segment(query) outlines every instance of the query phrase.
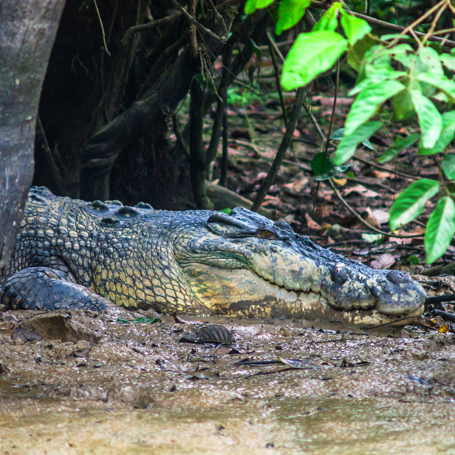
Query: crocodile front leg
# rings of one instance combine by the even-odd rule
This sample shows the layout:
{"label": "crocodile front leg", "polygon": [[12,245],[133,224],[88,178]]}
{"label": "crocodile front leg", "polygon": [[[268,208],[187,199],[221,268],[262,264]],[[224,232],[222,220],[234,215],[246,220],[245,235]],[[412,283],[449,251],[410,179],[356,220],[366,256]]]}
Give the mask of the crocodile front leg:
{"label": "crocodile front leg", "polygon": [[77,308],[98,311],[115,306],[111,301],[96,294],[86,287],[78,284],[70,272],[47,267],[29,267],[19,271],[9,277],[4,281],[0,298],[0,302],[6,305],[9,309],[16,310],[22,309],[51,311],[63,309]]}

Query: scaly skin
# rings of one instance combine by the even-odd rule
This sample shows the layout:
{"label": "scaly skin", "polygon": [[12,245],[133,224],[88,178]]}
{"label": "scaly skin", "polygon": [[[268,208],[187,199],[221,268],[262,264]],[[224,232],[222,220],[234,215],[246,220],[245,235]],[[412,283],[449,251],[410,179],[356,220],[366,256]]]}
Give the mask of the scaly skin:
{"label": "scaly skin", "polygon": [[210,313],[256,317],[276,317],[327,318],[353,323],[377,324],[412,318],[422,313],[425,294],[422,287],[403,272],[375,270],[335,254],[294,233],[287,223],[275,223],[246,209],[236,208],[229,216],[219,212],[201,211],[174,212],[153,210],[148,204],[139,204],[133,208],[123,206],[117,201],[89,203],[55,196],[46,188],[33,188],[30,192],[24,218],[1,294],[2,302],[12,309],[22,308],[52,310],[60,308],[88,308],[99,310],[114,304],[127,307],[152,308],[164,313]]}

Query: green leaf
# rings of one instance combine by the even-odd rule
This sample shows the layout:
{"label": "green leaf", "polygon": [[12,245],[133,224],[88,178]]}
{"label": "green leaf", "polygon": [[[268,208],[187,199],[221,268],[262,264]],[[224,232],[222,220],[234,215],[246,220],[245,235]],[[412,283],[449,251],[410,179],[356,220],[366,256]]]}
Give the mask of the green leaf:
{"label": "green leaf", "polygon": [[334,2],[332,6],[323,14],[317,23],[313,26],[312,32],[319,31],[335,31],[338,25],[338,11],[343,8],[341,2]]}
{"label": "green leaf", "polygon": [[222,209],[219,211],[225,213],[229,215],[232,211],[232,209],[230,208],[224,208],[226,209]]}
{"label": "green leaf", "polygon": [[337,33],[329,31],[316,31],[318,32],[303,33],[299,35],[289,52],[283,67],[283,72],[281,80],[281,84],[285,90],[292,90],[305,85],[330,68],[347,48],[347,40]]}
{"label": "green leaf", "polygon": [[[340,128],[333,133],[330,138],[332,140],[340,140],[343,138],[344,134],[344,128]],[[371,143],[368,139],[366,139],[361,141],[363,145],[371,150],[375,150]]]}
{"label": "green leaf", "polygon": [[381,122],[367,122],[366,124],[362,125],[350,135],[345,135],[341,141],[335,153],[334,158],[334,162],[336,165],[340,165],[350,159],[355,152],[358,144],[364,141],[370,137],[382,124]]}
{"label": "green leaf", "polygon": [[377,39],[373,39],[370,35],[365,35],[362,39],[356,42],[347,52],[347,60],[348,64],[352,66],[356,71],[360,71],[362,61],[367,51],[369,51],[372,47],[377,45]]}
{"label": "green leaf", "polygon": [[416,79],[421,82],[424,82],[435,87],[440,90],[449,97],[452,102],[455,102],[455,83],[453,80],[449,79],[444,75],[434,74],[426,72],[428,73],[422,73],[417,76]]}
{"label": "green leaf", "polygon": [[131,321],[121,318],[117,318],[117,322],[120,323],[128,324],[132,322]]}
{"label": "green leaf", "polygon": [[418,155],[430,155],[438,153],[444,150],[453,140],[455,136],[455,111],[450,111],[442,114],[442,129],[441,133],[438,138],[435,145],[430,149],[424,149],[421,143],[420,145]]}
{"label": "green leaf", "polygon": [[162,321],[158,318],[153,318],[153,319],[145,317],[137,317],[133,322],[134,324],[143,323],[151,324],[154,323],[158,323]]}
{"label": "green leaf", "polygon": [[404,138],[398,137],[395,140],[392,144],[384,153],[378,160],[379,163],[384,163],[389,161],[393,159],[400,153],[405,149],[412,145],[419,139],[420,135],[419,133],[414,133]]}
{"label": "green leaf", "polygon": [[442,129],[442,119],[441,115],[433,103],[418,90],[411,90],[409,91],[414,108],[418,116],[419,125],[421,130],[421,144],[422,148],[429,149],[433,148],[438,139]]}
{"label": "green leaf", "polygon": [[427,72],[431,73],[435,75],[443,75],[444,73],[441,63],[439,55],[435,50],[430,47],[422,47],[418,53],[418,58],[416,67],[417,71],[422,73]]}
{"label": "green leaf", "polygon": [[415,182],[401,193],[395,201],[391,208],[389,224],[391,229],[394,230],[413,220],[420,215],[426,202],[432,197],[438,193],[439,189],[439,183],[436,181],[428,179],[422,179]]}
{"label": "green leaf", "polygon": [[357,97],[352,106],[347,118],[345,125],[345,134],[350,135],[361,125],[368,121],[373,116],[380,105],[388,99],[405,89],[404,85],[396,81],[382,81],[382,82],[370,85],[363,90]]}
{"label": "green leaf", "polygon": [[322,152],[315,155],[311,162],[311,168],[315,176],[327,173],[334,167],[332,162],[326,153]]}
{"label": "green leaf", "polygon": [[448,69],[455,72],[455,56],[447,54],[442,54],[441,56],[440,54],[440,59],[443,65]]}
{"label": "green leaf", "polygon": [[430,264],[443,255],[450,244],[455,232],[455,204],[449,195],[439,199],[435,209],[431,215],[428,222],[424,239],[426,254],[426,262]]}
{"label": "green leaf", "polygon": [[369,78],[364,79],[351,90],[348,94],[349,96],[353,96],[359,93],[369,86],[373,84],[381,82],[387,80],[395,80],[408,74],[406,72],[402,72],[391,70],[387,68],[383,68],[379,71],[371,74],[367,77]]}
{"label": "green leaf", "polygon": [[260,9],[265,8],[272,4],[275,0],[248,0],[245,6],[245,14],[252,14],[256,9]]}
{"label": "green leaf", "polygon": [[350,45],[353,46],[356,42],[360,40],[366,35],[371,32],[371,26],[363,19],[358,18],[353,16],[341,9],[341,24],[348,40]]}
{"label": "green leaf", "polygon": [[404,90],[395,95],[392,99],[392,105],[394,112],[394,116],[396,121],[400,121],[408,119],[415,113],[414,107],[412,101],[412,99],[410,95],[409,90]]}
{"label": "green leaf", "polygon": [[311,0],[282,0],[279,5],[278,15],[278,19],[276,27],[276,34],[279,35],[285,30],[289,29],[296,25],[301,19],[305,13],[307,7],[311,4]]}
{"label": "green leaf", "polygon": [[339,128],[339,129],[333,132],[330,138],[332,140],[340,140],[343,138],[344,134],[344,128]]}
{"label": "green leaf", "polygon": [[447,154],[441,162],[441,166],[446,177],[451,180],[455,180],[455,154]]}

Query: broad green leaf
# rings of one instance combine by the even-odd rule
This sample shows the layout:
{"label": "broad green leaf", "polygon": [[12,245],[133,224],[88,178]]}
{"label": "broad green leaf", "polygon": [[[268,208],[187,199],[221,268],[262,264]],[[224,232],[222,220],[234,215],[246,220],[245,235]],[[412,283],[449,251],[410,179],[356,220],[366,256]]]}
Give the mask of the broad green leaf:
{"label": "broad green leaf", "polygon": [[341,24],[351,46],[355,45],[355,43],[361,39],[367,34],[371,32],[371,26],[364,20],[351,15],[342,9],[341,10]]}
{"label": "broad green leaf", "polygon": [[409,91],[410,90],[404,90],[395,95],[392,99],[392,105],[394,112],[395,120],[400,121],[405,120],[411,117],[415,112],[411,97]]}
{"label": "broad green leaf", "polygon": [[421,143],[419,147],[418,155],[430,155],[438,153],[444,150],[453,140],[455,136],[455,111],[450,111],[442,114],[442,130],[439,136],[435,145],[430,149],[424,149]]}
{"label": "broad green leaf", "polygon": [[422,148],[429,149],[433,148],[438,139],[442,129],[442,119],[441,115],[433,103],[418,90],[411,90],[409,91],[414,108],[418,116],[419,125],[421,130],[421,144]]}
{"label": "broad green leaf", "polygon": [[350,135],[361,125],[368,121],[375,113],[379,106],[388,99],[405,89],[404,85],[396,81],[384,81],[382,82],[370,85],[363,90],[357,97],[352,106],[347,118],[345,125],[345,134]]}
{"label": "broad green leaf", "polygon": [[315,155],[311,162],[311,168],[315,176],[327,173],[334,167],[332,162],[326,153],[321,152]]}
{"label": "broad green leaf", "polygon": [[348,64],[352,66],[355,70],[359,72],[361,67],[361,64],[363,60],[365,53],[373,47],[377,45],[377,39],[373,39],[370,35],[365,35],[362,39],[356,42],[354,46],[351,47],[347,52],[347,60]]}
{"label": "broad green leaf", "polygon": [[439,184],[437,181],[428,179],[422,179],[415,182],[401,193],[395,201],[391,208],[389,224],[391,229],[394,230],[413,220],[422,213],[423,208],[426,202],[432,197],[438,193],[439,189]]}
{"label": "broad green leaf", "polygon": [[[340,128],[333,133],[330,138],[332,140],[342,140],[342,139],[344,135],[344,128]],[[374,151],[375,150],[371,143],[368,139],[366,139],[361,141],[363,145],[369,149]]]}
{"label": "broad green leaf", "polygon": [[335,153],[334,158],[334,162],[336,165],[340,165],[350,159],[355,152],[358,144],[368,139],[382,124],[381,122],[367,122],[361,126],[350,135],[345,135],[341,141]]}
{"label": "broad green leaf", "polygon": [[416,68],[417,72],[427,72],[431,73],[435,75],[442,75],[444,74],[442,66],[439,55],[435,50],[430,47],[422,47],[418,53],[418,58]]}
{"label": "broad green leaf", "polygon": [[448,69],[455,72],[455,56],[448,54],[442,54],[441,56],[440,54],[440,59],[444,66]]}
{"label": "broad green leaf", "polygon": [[449,79],[444,75],[434,74],[428,72],[426,73],[422,73],[417,76],[416,79],[421,82],[424,82],[433,86],[440,90],[449,97],[452,102],[455,102],[455,83],[453,80]]}
{"label": "broad green leaf", "polygon": [[451,180],[455,180],[455,154],[447,154],[441,162],[441,166],[446,177]]}
{"label": "broad green leaf", "polygon": [[301,19],[305,13],[306,9],[310,4],[312,0],[282,0],[279,5],[278,15],[278,19],[276,27],[276,34],[279,35],[285,30],[289,29],[296,25]]}
{"label": "broad green leaf", "polygon": [[446,251],[455,233],[455,204],[449,195],[439,199],[435,209],[431,215],[428,221],[424,240],[426,253],[426,260],[427,264],[430,264],[443,255]]}
{"label": "broad green leaf", "polygon": [[339,129],[333,132],[330,138],[332,140],[340,140],[343,138],[344,134],[344,128],[339,128]]}
{"label": "broad green leaf", "polygon": [[404,138],[398,137],[395,140],[392,144],[378,160],[379,163],[384,163],[389,161],[395,158],[399,153],[413,144],[419,139],[420,135],[419,133],[414,133]]}
{"label": "broad green leaf", "polygon": [[275,0],[248,0],[245,6],[245,14],[252,14],[256,9],[260,9],[265,8],[272,4]]}
{"label": "broad green leaf", "polygon": [[316,31],[318,32],[303,33],[299,35],[289,52],[283,67],[283,72],[281,80],[281,84],[285,90],[292,90],[305,85],[331,67],[346,49],[348,42],[340,35],[334,32],[328,31]]}
{"label": "broad green leaf", "polygon": [[408,74],[405,72],[401,72],[388,69],[384,68],[379,71],[375,73],[369,74],[368,78],[364,79],[351,90],[348,94],[349,96],[353,96],[359,93],[363,90],[370,85],[381,82],[387,80],[395,80]]}
{"label": "broad green leaf", "polygon": [[335,31],[338,25],[338,11],[343,8],[341,2],[334,2],[332,6],[323,14],[319,20],[314,26],[312,30],[313,32],[318,31],[326,30],[327,31]]}

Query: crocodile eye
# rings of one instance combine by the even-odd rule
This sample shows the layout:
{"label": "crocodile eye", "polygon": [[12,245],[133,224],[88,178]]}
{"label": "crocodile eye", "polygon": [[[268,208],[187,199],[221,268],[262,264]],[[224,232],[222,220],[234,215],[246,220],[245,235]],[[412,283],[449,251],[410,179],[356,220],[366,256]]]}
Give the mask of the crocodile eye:
{"label": "crocodile eye", "polygon": [[261,229],[257,231],[257,235],[262,238],[266,239],[273,240],[278,238],[276,234],[273,232],[265,229]]}

